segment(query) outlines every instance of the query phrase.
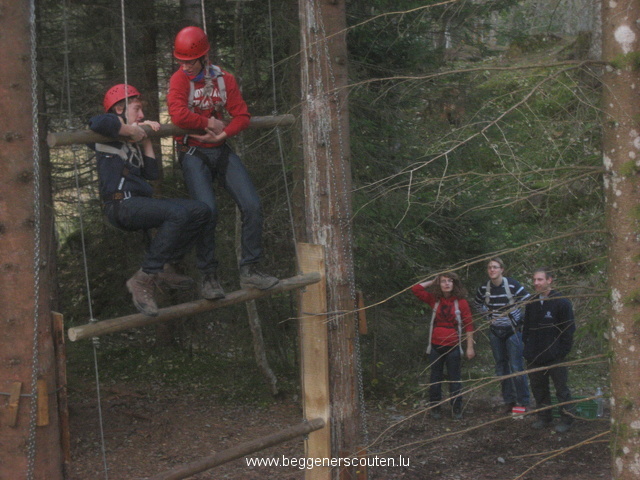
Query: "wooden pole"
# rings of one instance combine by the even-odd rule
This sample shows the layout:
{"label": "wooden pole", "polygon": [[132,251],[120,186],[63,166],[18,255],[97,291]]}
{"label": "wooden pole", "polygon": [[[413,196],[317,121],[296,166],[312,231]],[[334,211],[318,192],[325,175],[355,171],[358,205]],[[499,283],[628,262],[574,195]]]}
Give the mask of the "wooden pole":
{"label": "wooden pole", "polygon": [[610,346],[611,412],[612,452],[612,478],[616,480],[638,480],[640,469],[640,440],[638,436],[640,421],[640,392],[637,387],[640,374],[640,338],[637,334],[640,316],[640,300],[638,280],[640,276],[640,243],[638,239],[640,228],[640,210],[638,202],[640,187],[640,170],[638,160],[640,156],[640,103],[637,98],[640,76],[637,61],[640,44],[640,3],[636,0],[622,0],[614,2],[601,2],[603,60],[608,64],[602,73],[602,158],[605,170],[604,174],[605,212],[608,246],[607,272],[610,303],[608,336]]}
{"label": "wooden pole", "polygon": [[[48,425],[35,428],[38,409],[44,414],[44,404],[33,405],[38,389],[36,377],[44,381],[50,391],[54,390],[55,358],[52,345],[50,311],[55,298],[52,288],[54,284],[56,248],[52,233],[53,225],[47,152],[39,133],[44,131],[46,116],[37,111],[36,101],[42,97],[32,89],[38,87],[34,54],[36,25],[31,8],[38,2],[10,1],[2,2],[0,18],[0,162],[0,235],[2,240],[0,244],[0,309],[2,316],[0,323],[0,392],[18,393],[10,398],[9,419],[16,426],[8,429],[5,416],[6,398],[1,399],[0,428],[0,479],[38,479],[59,480],[63,477],[56,401],[55,396],[48,396]],[[40,415],[40,423],[45,422],[45,417]],[[21,383],[21,394],[16,385]]]}
{"label": "wooden pole", "polygon": [[249,289],[236,291],[229,294],[223,299],[212,301],[202,299],[195,301],[159,309],[159,315],[154,317],[139,314],[135,314],[97,322],[70,328],[68,332],[69,340],[74,341],[94,337],[175,319],[181,317],[205,312],[254,299],[300,288],[320,281],[320,274],[312,272],[282,280],[276,285],[268,290]]}
{"label": "wooden pole", "polygon": [[[304,418],[321,418],[327,423],[326,427],[310,434],[305,443],[305,454],[307,458],[331,458],[330,403],[329,376],[329,359],[327,323],[327,306],[324,249],[321,245],[298,243],[298,250],[301,273],[309,271],[321,273],[321,281],[308,287],[302,292],[300,300],[299,327],[300,334],[301,378]],[[331,469],[328,465],[305,469],[305,480],[331,480]]]}
{"label": "wooden pole", "polygon": [[[48,134],[47,139],[48,146],[52,148],[58,146],[62,146],[76,144],[82,144],[100,142],[112,142],[113,139],[102,136],[90,130],[79,130],[77,131],[53,132]],[[274,116],[252,117],[250,123],[249,128],[271,128],[292,125],[295,121],[295,117],[289,113],[284,115]],[[172,124],[165,124],[161,126],[159,131],[155,131],[146,125],[142,127],[150,138],[180,135],[191,133],[196,134],[200,134],[204,133],[203,131],[182,129]]]}
{"label": "wooden pole", "polygon": [[317,430],[322,429],[325,425],[325,421],[319,418],[308,421],[281,431],[277,433],[246,442],[234,447],[190,463],[175,468],[166,472],[153,476],[148,480],[180,480],[228,462],[298,437]]}
{"label": "wooden pole", "polygon": [[[346,0],[333,0],[322,2],[298,1],[301,42],[301,73],[302,105],[301,118],[305,171],[305,214],[307,229],[306,239],[311,243],[323,245],[328,253],[326,257],[327,312],[331,312],[328,318],[329,369],[331,404],[331,444],[333,458],[358,455],[362,443],[364,406],[361,400],[357,320],[354,314],[356,302],[351,222],[352,218],[350,148],[349,138],[347,54],[346,43]],[[356,478],[356,468],[349,466],[338,469],[340,478]]]}

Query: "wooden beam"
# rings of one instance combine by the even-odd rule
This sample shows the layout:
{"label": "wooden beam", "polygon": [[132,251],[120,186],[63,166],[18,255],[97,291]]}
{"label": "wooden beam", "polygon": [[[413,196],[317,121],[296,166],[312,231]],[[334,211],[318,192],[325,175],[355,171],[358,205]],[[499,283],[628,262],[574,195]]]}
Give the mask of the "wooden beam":
{"label": "wooden beam", "polygon": [[46,380],[42,379],[37,379],[37,404],[36,425],[40,427],[49,425],[49,396],[48,391],[47,384]]}
{"label": "wooden beam", "polygon": [[282,280],[275,286],[267,290],[248,289],[235,291],[229,294],[223,299],[212,301],[203,299],[159,309],[159,315],[154,317],[139,314],[135,314],[97,322],[70,328],[68,334],[70,340],[74,341],[117,332],[143,326],[167,321],[182,317],[205,312],[254,299],[300,288],[318,282],[322,276],[316,272],[312,272]]}
{"label": "wooden beam", "polygon": [[[324,246],[304,243],[299,243],[298,248],[300,268],[302,273],[309,271],[320,272],[321,281],[305,289],[302,293],[300,301],[300,335],[301,377],[304,418],[322,418],[328,426],[311,434],[305,442],[305,454],[307,458],[332,458],[331,449],[331,433],[329,422],[331,413],[329,383],[329,361],[327,319],[327,299],[325,271]],[[316,466],[311,469],[305,469],[305,480],[331,480],[331,470],[330,466]]]}
{"label": "wooden beam", "polygon": [[284,442],[323,428],[325,424],[324,420],[317,418],[307,422],[305,422],[281,431],[277,433],[246,442],[229,449],[214,454],[151,477],[149,480],[181,480],[228,462]]}
{"label": "wooden beam", "polygon": [[[114,139],[102,136],[90,130],[77,130],[79,131],[52,132],[47,135],[47,143],[49,147],[63,146],[67,145],[92,143],[101,142],[112,142]],[[249,128],[271,128],[291,125],[295,122],[295,117],[289,113],[284,115],[256,117],[252,117],[250,121]],[[172,124],[165,124],[161,126],[159,131],[155,131],[146,125],[142,127],[150,138],[189,134],[203,134],[203,131],[182,129]]]}
{"label": "wooden beam", "polygon": [[10,391],[8,410],[8,425],[11,427],[16,427],[18,418],[20,397],[22,388],[22,382],[13,382]]}

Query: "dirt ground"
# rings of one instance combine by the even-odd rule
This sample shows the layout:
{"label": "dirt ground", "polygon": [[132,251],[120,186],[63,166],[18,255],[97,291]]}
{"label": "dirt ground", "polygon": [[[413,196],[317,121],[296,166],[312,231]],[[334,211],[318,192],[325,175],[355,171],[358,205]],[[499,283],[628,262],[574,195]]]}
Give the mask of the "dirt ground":
{"label": "dirt ground", "polygon": [[[515,419],[500,413],[494,399],[474,397],[466,401],[463,421],[454,421],[446,415],[441,420],[433,420],[411,406],[369,405],[367,414],[369,454],[378,457],[378,465],[392,457],[403,466],[374,466],[368,468],[368,479],[488,480],[492,479],[579,480],[612,479],[608,444],[608,418],[592,420],[577,420],[567,434],[557,434],[551,429],[536,431],[530,428],[533,417]],[[144,385],[118,384],[103,389],[101,405],[106,460],[103,460],[98,405],[95,393],[88,384],[86,391],[73,392],[70,401],[72,462],[67,472],[69,480],[141,480],[203,457],[300,423],[302,419],[299,403],[290,398],[265,407],[219,406],[212,399]],[[304,471],[298,467],[248,466],[244,457],[188,478],[245,480],[256,479],[304,479]],[[297,439],[254,454],[258,458],[299,458],[303,456],[303,440]]]}

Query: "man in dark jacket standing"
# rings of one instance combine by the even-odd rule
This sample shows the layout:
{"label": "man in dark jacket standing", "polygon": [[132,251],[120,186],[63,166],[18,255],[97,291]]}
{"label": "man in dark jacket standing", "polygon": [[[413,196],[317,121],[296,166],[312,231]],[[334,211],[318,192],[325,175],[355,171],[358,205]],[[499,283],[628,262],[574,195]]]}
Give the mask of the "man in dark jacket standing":
{"label": "man in dark jacket standing", "polygon": [[[571,302],[552,289],[553,275],[547,268],[539,268],[534,271],[533,281],[536,294],[526,306],[523,332],[524,356],[530,369],[542,367],[549,367],[546,369],[529,373],[530,386],[538,409],[551,405],[549,378],[554,382],[558,403],[571,402],[571,394],[568,384],[568,370],[566,366],[558,366],[571,351],[575,329],[573,309]],[[562,407],[560,423],[555,426],[556,432],[563,433],[569,430],[573,418],[569,413],[567,407]],[[551,408],[538,413],[538,418],[531,426],[536,429],[541,429],[551,424],[552,420]]]}

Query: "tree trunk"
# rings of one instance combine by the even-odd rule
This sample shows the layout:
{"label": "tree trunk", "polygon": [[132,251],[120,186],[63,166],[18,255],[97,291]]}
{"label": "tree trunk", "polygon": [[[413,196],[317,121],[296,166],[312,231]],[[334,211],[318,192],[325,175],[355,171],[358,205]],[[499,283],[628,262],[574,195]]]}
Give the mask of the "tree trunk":
{"label": "tree trunk", "polygon": [[[317,2],[300,2],[302,114],[303,144],[306,179],[305,190],[307,202],[306,207],[307,237],[310,243],[324,245],[327,254],[326,262],[330,368],[332,455],[337,458],[357,454],[363,421],[359,394],[357,344],[354,310],[355,294],[352,249],[351,214],[351,184],[348,109],[346,92],[347,76],[347,57],[345,33],[346,21],[344,0]],[[340,478],[355,478],[355,468],[339,472]]]}
{"label": "tree trunk", "polygon": [[204,27],[204,20],[202,14],[202,7],[201,0],[181,0],[180,3],[181,16],[184,21],[184,26],[193,25]]}
{"label": "tree trunk", "polygon": [[[0,200],[0,257],[2,264],[0,271],[0,307],[3,313],[0,331],[0,391],[22,393],[9,400],[7,409],[3,408],[0,417],[0,478],[62,479],[62,457],[56,392],[57,388],[51,319],[53,272],[55,268],[55,244],[53,240],[51,202],[48,184],[48,165],[43,141],[33,145],[34,122],[32,112],[29,9],[29,2],[4,2],[0,23],[0,62],[11,67],[0,70]],[[36,419],[36,400],[40,408],[48,409],[48,417]],[[37,156],[35,146],[41,146],[42,154]],[[36,165],[33,158],[41,160]]]}
{"label": "tree trunk", "polygon": [[640,105],[637,94],[640,83],[637,60],[640,32],[636,21],[640,16],[640,5],[635,0],[621,0],[617,2],[603,2],[603,58],[613,64],[604,75],[603,159],[605,168],[606,219],[610,234],[608,270],[612,304],[610,338],[613,357],[611,372],[612,392],[612,450],[614,478],[626,480],[637,479],[640,472],[640,394],[638,390],[640,339],[640,210],[637,205],[640,194]]}
{"label": "tree trunk", "polygon": [[[137,0],[128,2],[127,7],[131,26],[127,32],[127,45],[128,57],[133,60],[138,59],[130,64],[131,71],[129,73],[130,82],[142,92],[145,103],[144,111],[146,119],[160,121],[159,88],[156,38],[158,33],[154,22],[148,20],[154,9],[154,0]],[[154,151],[159,162],[160,178],[163,179],[162,164],[162,152],[159,138],[152,138]],[[157,183],[156,190],[158,194],[162,193],[160,189],[161,185]]]}

